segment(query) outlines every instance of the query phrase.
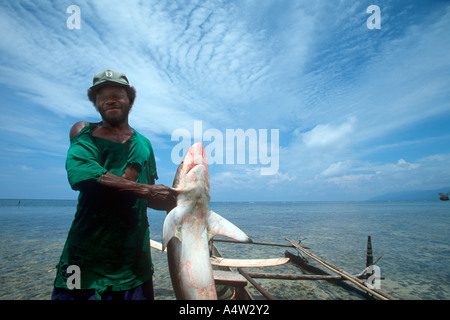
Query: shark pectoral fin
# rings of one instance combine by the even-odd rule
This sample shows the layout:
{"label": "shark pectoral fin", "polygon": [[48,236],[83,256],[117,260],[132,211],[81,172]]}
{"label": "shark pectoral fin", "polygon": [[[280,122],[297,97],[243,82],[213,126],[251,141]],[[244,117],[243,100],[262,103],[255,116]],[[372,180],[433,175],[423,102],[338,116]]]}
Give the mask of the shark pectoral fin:
{"label": "shark pectoral fin", "polygon": [[222,235],[243,242],[252,242],[252,240],[241,230],[236,226],[227,220],[211,210],[209,210],[207,216],[208,240],[216,235]]}
{"label": "shark pectoral fin", "polygon": [[177,237],[181,242],[181,234],[180,230],[181,226],[179,222],[180,211],[178,207],[176,207],[170,211],[167,215],[164,221],[163,226],[162,247],[162,251],[164,251],[168,244],[170,240],[174,237]]}

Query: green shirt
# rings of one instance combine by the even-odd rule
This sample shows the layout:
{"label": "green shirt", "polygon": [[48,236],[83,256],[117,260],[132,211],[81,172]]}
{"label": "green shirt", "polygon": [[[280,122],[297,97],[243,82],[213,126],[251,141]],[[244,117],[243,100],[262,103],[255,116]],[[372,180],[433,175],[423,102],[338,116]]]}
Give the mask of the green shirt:
{"label": "green shirt", "polygon": [[76,212],[58,266],[54,287],[67,288],[67,280],[73,274],[66,271],[71,264],[80,267],[81,289],[95,289],[98,298],[107,289],[114,291],[128,290],[140,285],[151,278],[153,270],[150,252],[147,212],[147,201],[125,192],[118,192],[98,184],[95,180],[101,179],[101,175],[107,172],[120,176],[124,173],[125,167],[130,166],[138,171],[138,183],[153,184],[157,178],[156,166],[152,147],[149,140],[135,131],[129,140],[122,144],[91,135],[96,124],[92,124],[83,128],[71,141],[66,160],[66,168],[69,182],[72,188],[80,191]]}

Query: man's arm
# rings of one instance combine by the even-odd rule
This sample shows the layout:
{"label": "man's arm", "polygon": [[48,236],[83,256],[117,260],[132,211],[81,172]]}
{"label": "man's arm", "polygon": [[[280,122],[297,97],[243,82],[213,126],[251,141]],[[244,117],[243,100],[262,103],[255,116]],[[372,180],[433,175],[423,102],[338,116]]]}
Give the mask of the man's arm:
{"label": "man's arm", "polygon": [[[141,198],[144,198],[148,200],[148,207],[158,210],[164,210],[169,211],[176,206],[177,193],[175,189],[162,185],[152,185],[142,184],[134,182],[137,178],[138,174],[134,169],[127,167],[124,173],[121,177],[115,175],[109,172],[101,175],[100,179],[95,180],[102,185],[109,187],[118,191],[130,192]],[[89,122],[83,121],[79,121],[72,126],[70,133],[70,138],[73,139],[85,126],[89,125]]]}
{"label": "man's arm", "polygon": [[114,189],[121,192],[131,192],[137,196],[148,200],[148,207],[157,210],[162,210],[169,211],[176,206],[177,192],[174,188],[171,188],[164,185],[148,185],[134,182],[123,177],[117,176],[109,172],[108,172],[100,177],[102,178],[96,181],[100,184]]}
{"label": "man's arm", "polygon": [[89,125],[89,122],[84,121],[80,121],[76,123],[72,126],[72,127],[70,131],[70,139],[73,139],[85,126]]}

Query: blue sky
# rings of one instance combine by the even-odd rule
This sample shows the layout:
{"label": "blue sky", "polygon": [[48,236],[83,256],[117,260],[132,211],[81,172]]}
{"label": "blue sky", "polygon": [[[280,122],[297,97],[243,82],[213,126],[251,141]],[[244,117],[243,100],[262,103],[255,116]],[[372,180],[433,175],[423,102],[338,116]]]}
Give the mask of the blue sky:
{"label": "blue sky", "polygon": [[[171,153],[178,142],[170,139],[176,129],[194,130],[194,121],[201,121],[203,131],[214,129],[224,135],[227,129],[279,130],[279,168],[275,175],[260,175],[261,163],[227,164],[211,164],[210,169],[212,201],[303,200],[363,200],[391,191],[446,188],[450,186],[450,38],[448,32],[450,5],[449,1],[336,1],[260,0],[219,1],[0,1],[0,104],[2,119],[0,130],[0,198],[39,198],[74,199],[78,196],[68,185],[64,165],[70,127],[78,120],[99,121],[99,116],[85,94],[94,74],[108,68],[124,72],[137,90],[137,99],[130,116],[131,125],[151,140],[156,154],[160,183],[171,185],[177,165],[172,162]],[[381,29],[368,29],[366,21],[372,15],[365,10],[372,4],[380,7]],[[66,23],[72,14],[65,11],[71,4],[80,7],[80,29],[69,29]]]}

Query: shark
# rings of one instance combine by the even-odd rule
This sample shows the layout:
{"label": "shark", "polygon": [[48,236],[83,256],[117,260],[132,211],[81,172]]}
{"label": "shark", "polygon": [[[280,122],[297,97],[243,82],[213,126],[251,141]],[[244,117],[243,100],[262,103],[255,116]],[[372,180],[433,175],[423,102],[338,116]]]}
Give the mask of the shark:
{"label": "shark", "polygon": [[252,242],[250,238],[239,228],[223,217],[209,209],[210,195],[210,183],[208,165],[204,147],[201,143],[195,143],[189,149],[184,156],[178,168],[174,179],[173,186],[178,192],[176,207],[167,214],[163,224],[162,251],[167,248],[168,265],[175,295],[178,300],[216,300],[217,296],[210,257],[209,240],[216,235],[222,235],[243,242]]}

